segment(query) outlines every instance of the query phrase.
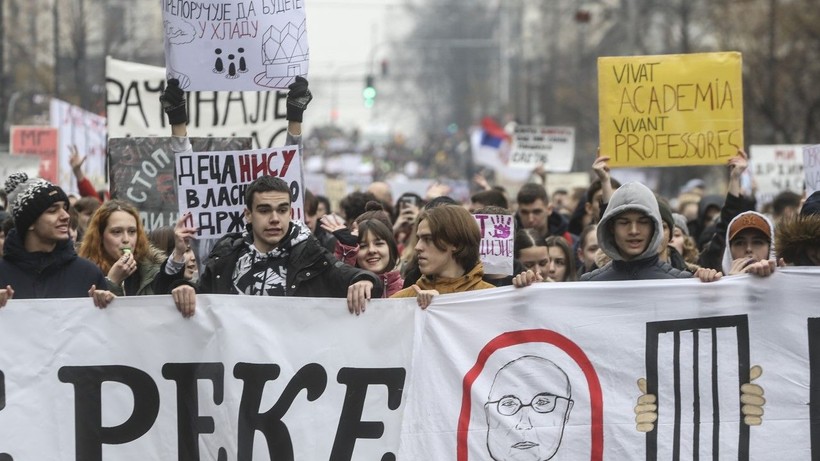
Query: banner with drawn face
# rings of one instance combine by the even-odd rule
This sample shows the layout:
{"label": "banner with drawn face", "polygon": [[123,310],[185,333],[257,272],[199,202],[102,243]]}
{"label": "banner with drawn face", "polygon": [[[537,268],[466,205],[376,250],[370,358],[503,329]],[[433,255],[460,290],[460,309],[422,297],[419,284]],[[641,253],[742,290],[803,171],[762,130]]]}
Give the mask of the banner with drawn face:
{"label": "banner with drawn face", "polygon": [[285,89],[296,76],[307,76],[309,58],[304,0],[168,0],[163,2],[163,24],[165,32],[166,77],[178,79],[182,88],[188,91],[207,90],[248,90],[263,91],[276,88]]}

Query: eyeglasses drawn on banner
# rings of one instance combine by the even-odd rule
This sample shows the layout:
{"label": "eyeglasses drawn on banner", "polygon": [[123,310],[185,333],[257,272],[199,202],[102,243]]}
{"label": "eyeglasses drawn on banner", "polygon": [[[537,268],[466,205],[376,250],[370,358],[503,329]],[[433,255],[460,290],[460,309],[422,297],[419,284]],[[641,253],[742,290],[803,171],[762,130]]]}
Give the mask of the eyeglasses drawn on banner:
{"label": "eyeglasses drawn on banner", "polygon": [[474,217],[479,227],[481,235],[480,248],[480,259],[484,267],[484,274],[496,274],[513,275],[514,241],[515,230],[513,215],[489,214],[475,214]]}
{"label": "eyeglasses drawn on banner", "polygon": [[304,0],[277,1],[273,0],[241,0],[196,2],[185,0],[169,0],[163,2],[163,24],[165,32],[165,52],[167,78],[177,78],[182,88],[189,91],[202,90],[264,90],[272,88],[286,88],[296,76],[307,76],[309,57]]}
{"label": "eyeglasses drawn on banner", "polygon": [[302,165],[299,145],[235,152],[221,152],[177,153],[175,157],[177,190],[180,213],[192,212],[193,227],[198,227],[198,238],[210,239],[218,238],[228,233],[244,231],[245,227],[245,190],[252,181],[264,175],[279,177],[289,184],[292,203],[291,210],[291,219],[304,221]]}
{"label": "eyeglasses drawn on banner", "polygon": [[[570,459],[585,459],[601,461],[603,452],[603,394],[597,372],[584,351],[570,339],[557,332],[543,329],[508,331],[490,340],[479,352],[476,362],[463,377],[462,411],[458,420],[456,461],[472,459],[491,459],[495,461]],[[571,415],[575,415],[572,430],[569,423]]]}
{"label": "eyeglasses drawn on banner", "polygon": [[573,127],[516,126],[509,163],[510,167],[532,169],[541,166],[547,171],[554,172],[571,172],[575,151],[575,131]]}

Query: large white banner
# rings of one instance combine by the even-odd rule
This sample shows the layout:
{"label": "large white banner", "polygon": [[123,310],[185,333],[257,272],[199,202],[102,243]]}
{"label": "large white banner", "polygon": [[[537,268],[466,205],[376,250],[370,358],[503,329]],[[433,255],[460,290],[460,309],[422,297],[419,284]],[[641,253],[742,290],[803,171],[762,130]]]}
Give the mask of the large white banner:
{"label": "large white banner", "polygon": [[406,377],[411,364],[416,306],[411,302],[374,306],[361,316],[350,315],[343,300],[222,296],[199,296],[196,315],[184,320],[173,306],[170,296],[123,297],[101,312],[87,299],[27,301],[13,300],[0,311],[0,369],[5,376],[5,392],[0,395],[0,460],[5,452],[17,460],[143,461],[147,460],[380,459],[387,453],[398,453]]}
{"label": "large white banner", "polygon": [[69,160],[71,152],[69,146],[76,146],[81,157],[86,157],[82,167],[85,176],[98,188],[103,188],[107,181],[106,172],[107,130],[105,117],[93,113],[64,101],[52,99],[50,105],[50,114],[51,126],[59,129],[57,152],[59,185],[68,193],[78,193],[77,183],[72,171]]}
{"label": "large white banner", "polygon": [[[187,131],[191,137],[252,137],[254,148],[278,146],[284,145],[286,137],[286,94],[274,91],[248,92],[224,91],[199,91],[187,93],[189,122]],[[170,128],[159,100],[166,81],[165,68],[118,60],[108,57],[106,61],[106,78],[108,129],[110,137],[129,137],[170,136]]]}
{"label": "large white banner", "polygon": [[[439,297],[423,312],[411,300],[374,300],[360,317],[348,314],[345,300],[199,296],[196,316],[183,320],[167,296],[118,298],[107,310],[95,310],[88,299],[27,301],[13,300],[0,311],[0,384],[0,451],[19,459],[56,460],[232,459],[433,460],[664,460],[673,459],[806,460],[820,457],[820,404],[820,268],[788,268],[764,279],[740,275],[707,285],[694,280],[594,283],[543,283],[525,289],[501,288]],[[650,433],[636,430],[635,409],[643,393],[638,380],[657,398],[657,419]],[[763,408],[761,425],[746,424],[741,406],[748,415]],[[765,404],[748,399],[762,390]]]}
{"label": "large white banner", "polygon": [[178,78],[182,88],[189,90],[246,90],[255,91],[287,87],[296,76],[307,76],[309,56],[304,0],[162,0],[163,24],[165,32],[165,53],[168,78]]}

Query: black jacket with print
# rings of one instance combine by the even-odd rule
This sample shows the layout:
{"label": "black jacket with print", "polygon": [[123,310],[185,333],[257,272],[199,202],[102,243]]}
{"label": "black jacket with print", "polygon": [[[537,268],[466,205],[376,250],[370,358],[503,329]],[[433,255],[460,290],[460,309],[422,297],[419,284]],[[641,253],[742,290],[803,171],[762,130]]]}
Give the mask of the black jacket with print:
{"label": "black jacket with print", "polygon": [[[372,298],[382,297],[383,286],[379,277],[370,272],[350,266],[339,261],[311,235],[305,240],[294,245],[291,249],[287,261],[287,277],[284,296],[346,298],[349,285],[367,279],[373,283]],[[250,250],[243,233],[232,233],[223,237],[216,243],[200,276],[196,293],[229,294],[238,294],[233,282],[233,275],[239,258]]]}

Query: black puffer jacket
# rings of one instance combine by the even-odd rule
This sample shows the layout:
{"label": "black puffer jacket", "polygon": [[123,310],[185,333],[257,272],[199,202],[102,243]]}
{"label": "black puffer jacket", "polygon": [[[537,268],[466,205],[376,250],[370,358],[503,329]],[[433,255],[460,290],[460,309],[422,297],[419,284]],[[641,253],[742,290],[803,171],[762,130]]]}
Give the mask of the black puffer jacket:
{"label": "black puffer jacket", "polygon": [[0,262],[0,287],[12,286],[15,299],[60,298],[74,298],[89,297],[88,292],[92,285],[102,290],[107,289],[105,278],[99,267],[90,261],[80,257],[75,252],[73,242],[69,240],[59,242],[53,252],[27,252],[15,229],[11,229],[6,239],[3,258]]}
{"label": "black puffer jacket", "polygon": [[[346,298],[349,285],[362,280],[372,281],[374,287],[371,293],[372,298],[382,297],[383,286],[379,277],[370,272],[350,266],[339,261],[316,240],[311,234],[306,240],[296,244],[291,248],[287,265],[286,296]],[[238,294],[232,279],[239,258],[248,251],[248,245],[242,233],[233,233],[225,236],[218,241],[211,252],[196,288],[198,293],[229,294]]]}

